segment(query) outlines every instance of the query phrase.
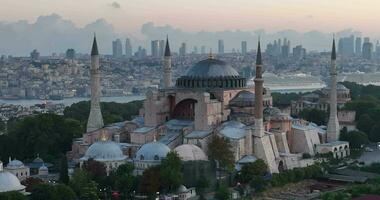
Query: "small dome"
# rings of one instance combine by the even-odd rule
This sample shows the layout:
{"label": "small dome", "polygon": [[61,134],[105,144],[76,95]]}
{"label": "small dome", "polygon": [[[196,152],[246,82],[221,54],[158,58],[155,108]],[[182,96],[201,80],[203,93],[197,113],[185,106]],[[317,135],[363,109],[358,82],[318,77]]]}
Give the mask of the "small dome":
{"label": "small dome", "polygon": [[234,76],[238,77],[240,75],[239,74],[234,68],[227,64],[223,61],[211,58],[205,60],[203,60],[197,63],[193,66],[187,71],[186,76],[191,77],[205,78],[214,77],[234,77]]}
{"label": "small dome", "polygon": [[48,168],[44,165],[43,165],[38,169],[41,171],[48,171]]}
{"label": "small dome", "polygon": [[5,171],[0,171],[0,192],[17,191],[21,191],[25,189],[25,186],[21,185],[19,179],[13,174],[9,172]]}
{"label": "small dome", "polygon": [[251,92],[247,91],[240,91],[230,102],[229,104],[232,106],[244,107],[247,106],[254,106],[255,104],[255,94]]}
{"label": "small dome", "polygon": [[178,188],[177,193],[183,193],[187,192],[188,189],[183,185],[180,185]]}
{"label": "small dome", "polygon": [[18,160],[15,159],[13,160],[7,164],[7,168],[15,169],[18,168],[22,168],[24,167],[24,163]]}
{"label": "small dome", "polygon": [[166,155],[170,152],[170,148],[166,145],[162,143],[155,141],[153,142],[142,145],[140,149],[137,151],[135,160],[141,160],[139,161],[147,160],[152,161],[157,160],[161,160],[161,159],[166,157]]}
{"label": "small dome", "polygon": [[207,161],[208,159],[206,155],[202,149],[195,145],[191,144],[184,144],[175,148],[174,151],[177,152],[182,161],[195,161],[200,160]]}
{"label": "small dome", "polygon": [[33,163],[44,163],[44,162],[38,155],[37,158],[36,157],[33,161]]}
{"label": "small dome", "polygon": [[246,126],[240,122],[232,120],[222,124],[221,128],[219,131],[220,134],[225,137],[231,139],[240,139],[246,136],[246,130],[245,128]]}
{"label": "small dome", "polygon": [[100,142],[93,143],[87,150],[84,157],[81,158],[81,160],[85,160],[92,159],[99,161],[109,161],[122,160],[126,159],[126,157],[123,153],[119,145],[116,143],[112,141],[98,141]]}

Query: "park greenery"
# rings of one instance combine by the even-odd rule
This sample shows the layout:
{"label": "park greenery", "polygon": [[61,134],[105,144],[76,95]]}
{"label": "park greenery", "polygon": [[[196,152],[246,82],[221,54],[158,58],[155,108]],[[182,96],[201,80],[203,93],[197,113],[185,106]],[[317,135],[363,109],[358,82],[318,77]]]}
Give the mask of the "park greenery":
{"label": "park greenery", "polygon": [[[11,119],[7,124],[7,133],[0,136],[0,158],[4,163],[10,157],[25,161],[30,161],[35,158],[38,153],[45,162],[58,163],[62,156],[64,154],[71,149],[73,139],[81,137],[85,130],[87,120],[89,113],[90,105],[88,101],[83,101],[65,108],[63,116],[49,113],[33,115],[18,119]],[[106,124],[117,122],[125,120],[129,120],[134,116],[138,115],[139,110],[142,106],[142,101],[134,101],[129,103],[101,102],[103,116]]]}
{"label": "park greenery", "polygon": [[358,130],[364,132],[368,137],[369,141],[374,142],[380,142],[380,86],[369,85],[365,86],[350,82],[342,82],[351,92],[351,96],[352,100],[345,105],[344,109],[356,111],[356,119],[357,123],[356,125]]}

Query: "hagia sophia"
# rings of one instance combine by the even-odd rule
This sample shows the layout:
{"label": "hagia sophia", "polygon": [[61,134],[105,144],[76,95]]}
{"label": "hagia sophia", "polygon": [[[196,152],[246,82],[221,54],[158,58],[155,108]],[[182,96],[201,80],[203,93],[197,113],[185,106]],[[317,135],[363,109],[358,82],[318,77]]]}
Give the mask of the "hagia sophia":
{"label": "hagia sophia", "polygon": [[[151,166],[158,165],[168,152],[175,150],[184,161],[207,161],[208,144],[213,136],[223,137],[230,140],[237,170],[245,164],[261,158],[266,162],[271,173],[278,173],[284,170],[308,166],[314,163],[313,156],[318,153],[325,153],[332,152],[335,157],[344,157],[350,154],[348,142],[338,141],[339,127],[336,109],[332,109],[327,129],[307,121],[293,118],[288,114],[282,113],[280,109],[272,106],[272,97],[269,89],[263,87],[263,81],[262,74],[265,67],[262,62],[260,41],[258,45],[256,63],[256,75],[254,79],[254,84],[248,84],[248,80],[240,75],[230,64],[217,59],[210,53],[207,59],[199,61],[180,77],[176,80],[172,80],[171,52],[168,38],[166,42],[163,65],[162,88],[148,92],[139,116],[130,121],[121,122],[104,126],[99,101],[99,58],[97,42],[95,37],[91,53],[92,94],[91,103],[91,113],[88,120],[87,132],[81,138],[74,141],[69,157],[75,162],[82,162],[90,158],[106,163],[107,170],[112,170],[125,161],[135,164],[135,173],[140,174]],[[334,40],[332,51],[331,68],[332,79],[330,92],[336,95],[337,86],[335,61],[336,57]],[[331,99],[330,106],[337,106],[336,97]],[[304,158],[303,154],[308,154],[312,158]]]}

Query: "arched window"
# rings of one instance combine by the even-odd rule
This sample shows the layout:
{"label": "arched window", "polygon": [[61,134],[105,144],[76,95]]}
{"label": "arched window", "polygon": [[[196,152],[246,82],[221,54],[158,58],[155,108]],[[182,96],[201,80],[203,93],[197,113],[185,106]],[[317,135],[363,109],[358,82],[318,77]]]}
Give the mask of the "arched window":
{"label": "arched window", "polygon": [[144,156],[142,155],[140,155],[140,160],[144,160]]}
{"label": "arched window", "polygon": [[159,160],[159,156],[157,155],[155,155],[154,158],[154,160]]}

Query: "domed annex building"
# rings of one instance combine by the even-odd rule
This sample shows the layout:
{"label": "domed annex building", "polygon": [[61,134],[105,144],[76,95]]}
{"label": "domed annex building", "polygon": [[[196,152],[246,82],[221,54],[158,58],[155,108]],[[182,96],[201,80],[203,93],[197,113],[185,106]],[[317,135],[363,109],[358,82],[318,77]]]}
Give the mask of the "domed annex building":
{"label": "domed annex building", "polygon": [[0,193],[4,192],[17,191],[23,193],[25,193],[25,186],[24,186],[20,184],[20,180],[13,174],[11,172],[5,171],[4,172],[3,164],[0,160]]}
{"label": "domed annex building", "polygon": [[88,148],[85,154],[80,160],[80,166],[82,167],[84,163],[85,162],[91,159],[103,163],[105,166],[107,175],[109,175],[110,171],[115,170],[121,165],[127,162],[127,156],[124,155],[121,149],[119,144],[104,138],[102,140],[94,143]]}
{"label": "domed annex building", "polygon": [[11,160],[13,159],[9,158],[9,161],[7,165],[4,169],[6,171],[10,172],[16,176],[20,181],[24,180],[30,176],[30,169],[27,165],[26,167],[23,162],[19,160],[15,159]]}
{"label": "domed annex building", "polygon": [[142,175],[142,174],[147,168],[158,165],[160,164],[162,159],[166,158],[166,155],[170,152],[170,148],[164,144],[160,142],[158,142],[154,140],[155,141],[142,145],[141,147],[137,152],[133,161],[135,168],[135,174],[138,175]]}

